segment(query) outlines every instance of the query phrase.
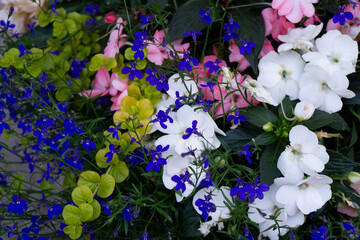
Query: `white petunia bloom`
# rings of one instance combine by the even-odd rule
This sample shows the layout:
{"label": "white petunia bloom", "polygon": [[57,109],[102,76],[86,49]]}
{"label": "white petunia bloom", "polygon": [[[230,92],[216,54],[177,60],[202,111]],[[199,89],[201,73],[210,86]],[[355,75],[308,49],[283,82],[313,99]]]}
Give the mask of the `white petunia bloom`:
{"label": "white petunia bloom", "polygon": [[188,76],[184,76],[184,80],[183,78],[182,80],[179,74],[174,74],[168,79],[169,89],[167,92],[171,98],[176,99],[176,91],[180,92],[179,93],[179,96],[187,96],[198,93],[198,90],[197,85],[193,79]]}
{"label": "white petunia bloom", "polygon": [[[272,184],[268,192],[264,192],[264,198],[260,200],[259,198],[255,199],[254,203],[249,204],[248,217],[254,222],[258,224],[263,236],[268,237],[272,240],[279,240],[279,231],[281,236],[285,235],[289,230],[283,226],[293,227],[297,227],[303,224],[305,219],[303,214],[299,211],[295,212],[291,215],[286,212],[283,204],[276,200],[275,196],[279,188],[279,186]],[[276,214],[277,218],[276,219],[281,228],[279,230],[273,218]]]}
{"label": "white petunia bloom", "polygon": [[158,128],[158,130],[168,135],[165,135],[160,137],[156,140],[155,145],[160,145],[164,146],[169,145],[174,148],[175,152],[179,155],[186,153],[193,149],[195,156],[199,156],[206,149],[215,149],[220,146],[220,142],[215,133],[219,133],[225,135],[223,131],[219,129],[214,121],[208,113],[201,110],[196,111],[196,106],[183,105],[177,112],[170,112],[169,116],[173,119],[173,123],[167,123],[167,128]]}
{"label": "white petunia bloom", "polygon": [[204,196],[211,195],[210,203],[214,204],[216,208],[214,212],[209,212],[208,216],[211,217],[211,220],[205,222],[201,222],[198,230],[205,236],[210,232],[210,228],[217,225],[219,230],[220,230],[224,227],[222,222],[219,221],[226,219],[231,217],[229,208],[225,204],[226,201],[225,196],[228,200],[232,201],[230,194],[230,188],[225,186],[220,187],[220,189],[217,189],[211,186],[212,187],[200,189],[194,196],[193,199],[193,206],[195,210],[196,210],[198,214],[202,215],[202,212],[196,204],[197,199],[204,199]]}
{"label": "white petunia bloom", "polygon": [[243,86],[250,92],[251,96],[255,97],[258,101],[270,104],[270,105],[277,106],[278,104],[272,97],[268,91],[257,81],[253,79],[249,78],[246,78],[242,84],[242,86]]}
{"label": "white petunia bloom", "polygon": [[307,99],[307,100],[297,103],[294,110],[294,114],[299,121],[307,120],[310,119],[313,114],[315,110],[315,108],[313,104],[310,100]]}
{"label": "white petunia bloom", "polygon": [[353,40],[350,36],[341,34],[338,30],[330,30],[320,38],[316,39],[316,44],[317,52],[308,52],[302,56],[309,64],[319,66],[328,71],[330,75],[339,70],[343,71],[346,75],[355,72],[355,67],[358,55],[358,47],[357,42]]}
{"label": "white petunia bloom", "polygon": [[340,97],[351,98],[355,96],[355,95],[352,91],[348,90],[349,82],[344,72],[340,71],[334,71],[331,75],[325,70],[317,66],[311,65],[307,65],[303,74],[300,79],[299,86],[300,87],[299,98],[301,101],[310,100],[314,105],[314,107],[329,113],[333,113],[341,110],[343,104]]}
{"label": "white petunia bloom", "polygon": [[326,151],[326,148],[318,143],[318,139],[315,133],[311,131],[306,127],[302,125],[298,125],[293,127],[289,133],[290,146],[288,146],[281,154],[278,160],[277,166],[281,173],[285,176],[290,169],[293,173],[300,174],[304,174],[313,175],[324,170],[325,165],[329,160],[329,156]]}
{"label": "white petunia bloom", "polygon": [[281,203],[284,204],[286,212],[290,214],[295,214],[299,210],[304,214],[308,214],[321,208],[331,197],[332,193],[330,185],[332,183],[332,179],[328,176],[316,174],[303,179],[303,174],[298,174],[298,172],[292,171],[288,171],[285,177],[275,179],[274,183],[280,186],[276,194],[276,200]]}
{"label": "white petunia bloom", "polygon": [[278,52],[287,51],[293,49],[295,50],[298,49],[303,52],[306,52],[313,48],[313,44],[312,41],[320,32],[323,26],[323,23],[322,23],[318,25],[309,25],[305,28],[297,28],[293,29],[289,28],[288,31],[287,35],[279,35],[278,37],[280,41],[285,42],[278,47]]}
{"label": "white petunia bloom", "polygon": [[287,94],[292,101],[293,100],[297,99],[299,90],[298,81],[303,71],[305,65],[305,61],[301,57],[299,54],[294,51],[289,51],[277,53],[273,51],[270,52],[261,59],[259,63],[259,73],[258,80],[261,85],[268,91],[269,91],[272,97],[278,105],[284,98]]}

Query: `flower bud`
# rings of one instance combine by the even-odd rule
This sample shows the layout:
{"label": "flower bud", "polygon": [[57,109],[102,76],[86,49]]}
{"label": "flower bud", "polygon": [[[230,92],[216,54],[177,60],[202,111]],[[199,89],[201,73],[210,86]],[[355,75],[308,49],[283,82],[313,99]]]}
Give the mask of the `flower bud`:
{"label": "flower bud", "polygon": [[270,122],[267,123],[262,126],[262,127],[264,131],[269,132],[273,130],[273,124]]}
{"label": "flower bud", "polygon": [[105,22],[109,23],[113,23],[116,22],[117,18],[117,15],[115,13],[111,12],[107,14],[106,14],[105,18]]}
{"label": "flower bud", "polygon": [[354,172],[350,172],[347,174],[348,180],[352,183],[356,183],[360,182],[360,173]]}
{"label": "flower bud", "polygon": [[306,101],[302,101],[296,104],[294,111],[294,113],[298,120],[301,121],[309,119],[313,114],[315,110],[315,108],[311,101],[309,100],[304,100]]}

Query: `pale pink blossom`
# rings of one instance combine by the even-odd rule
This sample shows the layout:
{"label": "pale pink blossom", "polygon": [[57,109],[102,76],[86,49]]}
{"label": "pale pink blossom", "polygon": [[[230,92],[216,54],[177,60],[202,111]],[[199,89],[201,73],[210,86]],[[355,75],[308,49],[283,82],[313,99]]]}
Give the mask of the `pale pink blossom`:
{"label": "pale pink blossom", "polygon": [[347,205],[341,204],[343,203],[338,203],[336,207],[338,212],[344,214],[348,215],[350,217],[357,218],[358,216],[357,209],[353,207]]}
{"label": "pale pink blossom", "polygon": [[265,27],[265,36],[267,36],[271,34],[274,40],[279,41],[278,36],[279,35],[286,35],[288,31],[289,28],[295,28],[294,24],[290,22],[288,22],[284,16],[280,16],[278,15],[278,11],[271,8],[267,8],[262,11],[262,15],[264,19]]}
{"label": "pale pink blossom", "polygon": [[123,31],[124,25],[128,24],[127,23],[125,20],[124,22],[122,18],[118,18],[116,28],[111,33],[106,47],[104,51],[104,55],[108,58],[112,57],[113,59],[119,53],[119,49],[123,47],[126,43],[125,37],[126,39],[127,35],[122,33]]}
{"label": "pale pink blossom", "polygon": [[316,15],[318,14],[314,14],[313,16],[309,18],[304,22],[304,26],[315,25],[319,24],[317,23],[322,23],[322,22],[318,16]]}
{"label": "pale pink blossom", "polygon": [[[166,46],[164,42],[165,38],[165,34],[163,30],[157,31],[159,30],[157,30],[154,35],[154,40],[152,41],[144,41],[148,44],[147,46],[148,52],[147,57],[149,61],[156,64],[157,65],[162,65],[164,60],[167,59],[173,59],[171,55],[170,56],[170,52],[174,52],[174,50],[177,52],[182,52],[187,51],[189,47],[189,43],[182,44],[182,39],[177,40],[171,43],[172,44],[166,44]],[[183,58],[183,54],[182,53],[178,53],[179,58]]]}
{"label": "pale pink blossom", "polygon": [[298,23],[304,16],[311,17],[315,14],[315,9],[313,5],[313,4],[318,2],[318,0],[273,0],[272,5],[273,9],[278,9],[280,17],[281,16],[286,16],[286,17],[290,22],[294,23]]}

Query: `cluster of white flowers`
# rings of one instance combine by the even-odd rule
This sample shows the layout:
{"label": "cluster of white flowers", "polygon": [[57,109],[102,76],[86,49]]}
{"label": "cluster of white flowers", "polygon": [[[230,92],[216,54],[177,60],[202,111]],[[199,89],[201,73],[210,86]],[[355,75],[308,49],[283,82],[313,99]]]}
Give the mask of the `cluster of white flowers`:
{"label": "cluster of white flowers", "polygon": [[[325,165],[329,160],[329,156],[326,151],[325,147],[319,144],[316,134],[300,124],[291,129],[289,136],[290,144],[281,154],[278,160],[277,167],[284,176],[274,180],[274,184],[270,186],[270,191],[265,193],[262,200],[256,199],[254,203],[250,204],[249,213],[249,218],[253,221],[259,224],[260,231],[265,231],[263,236],[267,236],[272,240],[279,239],[279,227],[297,227],[303,224],[305,219],[304,215],[306,215],[319,209],[330,199],[332,194],[330,186],[332,179],[328,176],[317,174],[324,170]],[[280,228],[280,235],[284,235],[289,230],[286,228]],[[276,227],[266,231],[268,228],[274,225]]]}
{"label": "cluster of white flowers", "polygon": [[[273,51],[264,56],[259,63],[259,71],[258,82],[263,88],[271,94],[263,101],[276,106],[288,95],[291,100],[299,99],[300,101],[296,107],[295,114],[299,120],[305,120],[311,117],[316,108],[329,113],[333,113],[341,110],[343,104],[340,98],[351,98],[355,96],[353,92],[347,89],[349,85],[349,81],[346,75],[354,72],[358,54],[358,49],[357,42],[347,35],[342,34],[337,30],[333,30],[329,31],[321,37],[314,40],[321,30],[323,25],[319,25],[310,25],[304,28],[289,29],[288,35],[279,35],[279,39],[284,43],[279,46],[278,53]],[[260,92],[264,92],[262,88]]]}

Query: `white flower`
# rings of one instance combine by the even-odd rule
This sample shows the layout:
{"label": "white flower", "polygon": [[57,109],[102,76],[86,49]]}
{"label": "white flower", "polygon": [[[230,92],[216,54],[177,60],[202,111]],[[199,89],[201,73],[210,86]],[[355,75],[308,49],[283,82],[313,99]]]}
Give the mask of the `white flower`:
{"label": "white flower", "polygon": [[[275,197],[276,193],[280,187],[272,183],[268,192],[264,192],[264,198],[260,200],[259,198],[255,199],[254,203],[249,204],[248,217],[254,222],[258,224],[263,236],[268,237],[272,240],[279,240],[279,231],[281,236],[285,235],[289,230],[283,226],[294,227],[298,227],[304,223],[304,215],[299,211],[295,212],[293,215],[289,215],[284,209],[284,205],[277,201]],[[276,224],[273,218],[276,214],[277,218],[276,219],[281,228],[279,229]]]}
{"label": "white flower", "polygon": [[355,67],[358,55],[358,47],[357,42],[353,40],[350,36],[346,35],[342,35],[338,30],[330,30],[320,38],[316,39],[316,47],[319,52],[309,52],[303,55],[303,58],[311,64],[314,65],[319,66],[328,71],[330,75],[335,71],[342,70],[346,75],[355,72]]}
{"label": "white flower", "polygon": [[323,26],[322,22],[320,25],[310,25],[305,28],[297,28],[293,29],[289,28],[288,31],[287,35],[279,35],[278,37],[280,41],[284,42],[284,44],[281,44],[278,48],[278,52],[286,51],[289,50],[294,49],[294,50],[298,49],[306,52],[310,49],[314,47],[312,41],[320,32]]}
{"label": "white flower", "polygon": [[196,111],[196,106],[191,107],[187,105],[183,105],[177,112],[170,112],[169,116],[173,119],[173,123],[166,123],[168,128],[158,128],[158,130],[168,135],[162,136],[156,140],[155,144],[165,146],[169,144],[171,148],[174,147],[175,151],[178,155],[194,150],[195,156],[199,156],[205,149],[215,149],[220,146],[220,142],[216,136],[215,132],[225,135],[225,133],[217,127],[214,121],[208,113],[201,110]]}
{"label": "white flower", "polygon": [[230,191],[229,187],[223,186],[217,189],[211,186],[209,188],[205,188],[201,189],[194,195],[193,200],[193,205],[194,209],[198,212],[198,214],[202,215],[202,212],[196,204],[195,204],[198,199],[203,199],[210,194],[211,196],[210,203],[214,204],[216,208],[214,212],[209,212],[208,215],[212,219],[205,222],[201,222],[198,230],[205,236],[210,232],[210,228],[217,225],[220,231],[224,226],[222,222],[219,222],[223,219],[231,218],[230,211],[225,204],[226,201],[225,196],[228,200],[233,201],[230,195]]}
{"label": "white flower", "polygon": [[278,105],[284,98],[286,94],[293,100],[297,99],[299,90],[298,81],[303,71],[305,65],[304,61],[299,54],[293,51],[290,51],[278,53],[271,51],[261,59],[259,63],[259,74],[258,79],[259,83],[263,85],[265,89],[269,91],[272,97]]}
{"label": "white flower", "polygon": [[179,74],[174,74],[168,79],[169,89],[167,92],[171,98],[176,99],[176,91],[180,92],[179,93],[179,96],[187,96],[198,93],[198,90],[197,85],[193,79],[188,76],[184,76],[184,79],[181,78]]}
{"label": "white flower", "polygon": [[251,96],[255,97],[258,101],[263,102],[270,104],[274,106],[277,106],[278,104],[271,96],[269,92],[257,81],[253,79],[249,78],[246,78],[242,84],[246,89],[250,92]]}
{"label": "white flower", "polygon": [[293,127],[289,133],[290,146],[287,147],[281,154],[278,160],[277,166],[280,171],[283,175],[286,175],[287,171],[291,170],[296,173],[300,174],[304,173],[310,175],[323,171],[325,164],[329,161],[329,157],[324,146],[318,144],[318,140],[316,134],[304,126],[298,125]]}
{"label": "white flower", "polygon": [[310,119],[313,114],[315,110],[315,108],[313,104],[310,100],[307,99],[296,104],[294,111],[294,114],[299,121],[307,120]]}
{"label": "white flower", "polygon": [[299,99],[302,101],[309,100],[313,103],[315,108],[318,108],[329,113],[333,113],[341,110],[343,104],[340,97],[351,98],[355,96],[355,95],[352,91],[348,90],[349,82],[343,71],[334,71],[331,75],[325,70],[320,67],[312,65],[307,65],[303,74],[300,79],[299,86],[300,86]]}
{"label": "white flower", "polygon": [[285,205],[285,210],[290,214],[295,213],[299,210],[304,214],[308,214],[319,209],[330,199],[332,194],[330,186],[332,179],[328,176],[316,174],[303,179],[303,175],[295,173],[297,172],[288,171],[284,178],[278,178],[274,180],[275,184],[280,185],[279,189],[276,194],[276,200],[281,203]]}

